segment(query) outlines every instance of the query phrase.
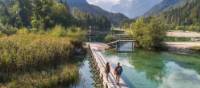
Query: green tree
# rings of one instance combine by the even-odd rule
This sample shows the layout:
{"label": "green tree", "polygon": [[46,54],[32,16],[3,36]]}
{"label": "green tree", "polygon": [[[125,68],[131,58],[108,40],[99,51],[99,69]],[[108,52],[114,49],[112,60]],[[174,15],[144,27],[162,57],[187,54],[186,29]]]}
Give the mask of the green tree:
{"label": "green tree", "polygon": [[33,11],[32,22],[33,27],[39,28],[37,27],[42,27],[46,28],[53,27],[57,24],[67,27],[65,26],[68,26],[72,24],[71,22],[72,18],[69,11],[68,7],[63,4],[53,0],[34,0],[33,3],[33,9],[34,7]]}
{"label": "green tree", "polygon": [[[182,4],[184,5],[178,8],[173,8],[160,14],[160,15],[156,17],[160,19],[161,19],[167,23],[168,24],[174,24],[178,26],[186,26],[184,27],[186,28],[181,29],[183,30],[183,29],[187,31],[192,29],[190,27],[190,26],[197,25],[199,25],[200,23],[200,9],[199,11],[200,5],[200,0],[188,0],[186,4]],[[195,31],[199,31],[197,30],[192,30]],[[187,26],[189,27],[185,27]]]}
{"label": "green tree", "polygon": [[9,24],[15,27],[21,28],[22,27],[27,27],[40,28],[44,28],[46,29],[54,27],[57,24],[67,27],[73,24],[72,21],[73,19],[71,15],[70,14],[68,6],[55,0],[14,0],[9,3],[0,2],[0,7],[3,7],[1,8],[0,9],[0,20],[5,24]]}
{"label": "green tree", "polygon": [[130,29],[127,30],[127,33],[132,36],[134,40],[136,40],[137,45],[142,48],[149,49],[156,49],[160,48],[160,47],[162,44],[163,39],[164,39],[166,27],[162,22],[153,18],[148,21],[149,20],[143,20],[145,19],[141,18],[136,21],[137,22],[132,23]]}
{"label": "green tree", "polygon": [[76,20],[77,25],[82,27],[87,28],[90,26],[93,26],[93,29],[100,30],[102,31],[107,30],[111,28],[111,23],[106,17],[102,16],[97,16],[89,14],[90,13],[83,12],[76,8],[73,8],[72,10],[72,14],[73,16]]}

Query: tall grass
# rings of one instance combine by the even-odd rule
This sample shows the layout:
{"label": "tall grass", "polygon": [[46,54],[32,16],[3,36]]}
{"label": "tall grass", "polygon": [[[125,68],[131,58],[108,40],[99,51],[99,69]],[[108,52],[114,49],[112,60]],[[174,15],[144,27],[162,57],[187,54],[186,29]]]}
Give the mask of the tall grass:
{"label": "tall grass", "polygon": [[23,75],[17,75],[13,76],[14,79],[10,82],[9,83],[4,85],[5,87],[12,88],[63,88],[61,87],[66,88],[68,86],[77,82],[77,80],[79,77],[78,71],[76,66],[72,65],[65,65],[67,66],[63,66],[55,70],[45,71],[31,73],[27,73]]}
{"label": "tall grass", "polygon": [[37,68],[39,69],[44,67],[42,66],[52,65],[52,66],[59,63],[63,60],[67,60],[70,54],[70,51],[73,47],[74,46],[70,44],[70,40],[67,38],[60,38],[52,37],[47,35],[27,34],[18,34],[13,36],[5,37],[0,39],[0,54],[1,52],[0,59],[0,67],[1,71],[4,71],[9,72],[23,70],[32,68]]}
{"label": "tall grass", "polygon": [[[25,28],[18,30],[16,34],[10,36],[6,36],[0,37],[0,84],[3,82],[7,82],[5,83],[12,87],[10,88],[16,88],[12,86],[14,85],[17,87],[18,84],[26,84],[26,81],[28,86],[28,87],[25,86],[20,88],[26,88],[37,87],[37,82],[39,86],[44,84],[44,87],[38,87],[41,88],[48,88],[50,87],[45,87],[46,84],[50,85],[59,84],[66,81],[66,85],[68,82],[67,80],[73,81],[77,78],[78,70],[77,72],[77,67],[72,67],[69,71],[69,67],[66,67],[61,70],[54,71],[47,72],[44,74],[39,72],[49,68],[56,69],[59,65],[63,63],[67,63],[70,64],[70,61],[74,59],[70,58],[74,50],[73,49],[77,46],[74,46],[73,42],[76,41],[82,42],[84,38],[84,32],[77,28],[74,28],[74,29],[70,31],[62,27],[58,26],[57,26],[51,31],[42,33],[40,32],[32,32],[29,30]],[[18,73],[22,74],[21,78],[16,77],[14,76],[15,81],[11,81],[13,75],[20,74]],[[32,81],[36,80],[36,84],[31,86]],[[29,72],[33,73],[34,74],[30,74]]]}

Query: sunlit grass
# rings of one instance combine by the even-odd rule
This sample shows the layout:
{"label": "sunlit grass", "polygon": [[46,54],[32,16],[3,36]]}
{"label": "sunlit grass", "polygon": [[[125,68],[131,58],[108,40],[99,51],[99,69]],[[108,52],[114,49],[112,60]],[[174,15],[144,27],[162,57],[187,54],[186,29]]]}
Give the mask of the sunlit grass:
{"label": "sunlit grass", "polygon": [[1,70],[5,69],[4,72],[5,70],[9,71],[13,71],[21,69],[28,66],[30,69],[30,67],[47,65],[51,63],[55,63],[68,58],[70,54],[70,49],[74,48],[73,47],[70,43],[70,40],[67,38],[59,38],[48,36],[42,35],[28,34],[26,35],[15,35],[7,37],[1,38],[0,41],[0,54],[1,52],[0,59],[0,66]]}
{"label": "sunlit grass", "polygon": [[0,86],[2,82],[5,87],[12,88],[53,88],[59,85],[69,85],[72,83],[76,82],[78,79],[78,68],[74,65],[68,65],[61,67],[63,68],[57,68],[62,64],[70,64],[71,61],[73,61],[72,55],[74,47],[77,47],[72,43],[75,41],[80,42],[84,41],[84,31],[82,31],[78,28],[69,29],[69,30],[64,28],[60,26],[56,26],[52,31],[44,32],[33,32],[25,28],[23,28],[16,32],[16,34],[8,36],[3,35],[0,39]]}
{"label": "sunlit grass", "polygon": [[8,83],[1,86],[7,88],[59,88],[63,88],[68,86],[77,82],[77,80],[79,77],[78,71],[76,66],[74,65],[64,65],[66,66],[62,66],[56,69],[52,70],[37,72],[26,73],[22,75],[18,75],[18,74],[11,75],[13,79]]}

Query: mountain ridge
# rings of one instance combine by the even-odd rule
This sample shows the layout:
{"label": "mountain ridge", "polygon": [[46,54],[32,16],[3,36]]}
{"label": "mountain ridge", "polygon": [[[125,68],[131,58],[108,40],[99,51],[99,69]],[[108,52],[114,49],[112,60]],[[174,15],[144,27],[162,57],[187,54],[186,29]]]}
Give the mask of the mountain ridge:
{"label": "mountain ridge", "polygon": [[199,25],[200,23],[200,10],[199,12],[200,5],[200,1],[198,0],[190,0],[190,2],[188,2],[183,6],[179,8],[173,9],[165,12],[160,15],[160,16],[163,20],[164,18],[166,22],[167,20],[167,23],[172,23],[180,25]]}
{"label": "mountain ridge", "polygon": [[154,15],[158,15],[163,12],[173,9],[178,8],[182,6],[188,2],[188,0],[163,0],[163,1],[153,7],[147,12],[143,15],[146,17]]}
{"label": "mountain ridge", "polygon": [[96,16],[102,16],[106,17],[110,20],[112,24],[117,25],[118,25],[122,22],[126,20],[129,20],[127,19],[129,18],[124,15],[120,13],[114,13],[106,11],[99,7],[94,5],[89,4],[86,0],[66,0],[67,3],[71,10],[75,8],[77,8],[82,11],[90,14]]}

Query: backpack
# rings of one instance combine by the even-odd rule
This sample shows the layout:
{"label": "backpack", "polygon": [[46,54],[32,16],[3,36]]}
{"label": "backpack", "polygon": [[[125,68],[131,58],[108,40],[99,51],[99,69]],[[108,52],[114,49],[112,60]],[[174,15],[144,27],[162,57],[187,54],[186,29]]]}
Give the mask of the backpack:
{"label": "backpack", "polygon": [[117,72],[120,76],[122,74],[123,70],[121,66],[117,69]]}

